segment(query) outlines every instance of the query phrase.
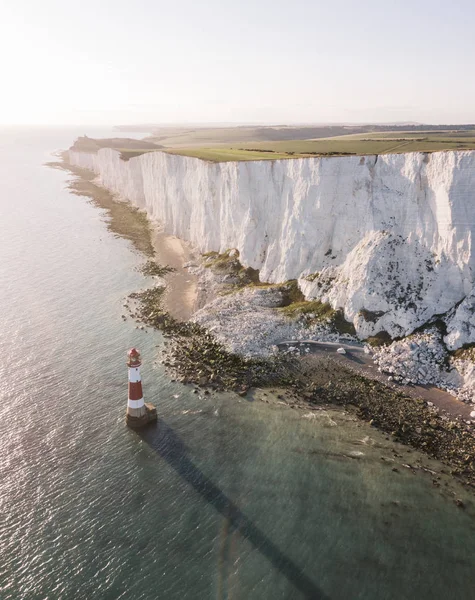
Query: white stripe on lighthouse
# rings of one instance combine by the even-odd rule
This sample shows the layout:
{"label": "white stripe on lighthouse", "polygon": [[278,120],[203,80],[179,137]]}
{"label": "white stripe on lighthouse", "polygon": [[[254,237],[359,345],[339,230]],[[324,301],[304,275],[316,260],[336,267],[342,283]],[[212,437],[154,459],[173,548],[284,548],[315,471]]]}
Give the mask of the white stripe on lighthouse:
{"label": "white stripe on lighthouse", "polygon": [[134,383],[141,381],[140,372],[139,366],[134,368],[129,368],[128,377],[129,382]]}
{"label": "white stripe on lighthouse", "polygon": [[131,408],[136,409],[140,408],[144,406],[144,401],[143,396],[141,399],[137,400],[128,400],[128,407]]}

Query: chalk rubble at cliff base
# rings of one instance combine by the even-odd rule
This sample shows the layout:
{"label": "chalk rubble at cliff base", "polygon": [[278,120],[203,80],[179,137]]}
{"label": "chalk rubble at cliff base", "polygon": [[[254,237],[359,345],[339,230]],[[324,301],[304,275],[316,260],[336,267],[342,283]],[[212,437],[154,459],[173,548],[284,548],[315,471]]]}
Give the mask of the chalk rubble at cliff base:
{"label": "chalk rubble at cliff base", "polygon": [[[388,346],[379,348],[374,351],[373,358],[375,362],[383,372],[388,373],[394,381],[404,384],[419,384],[424,385],[431,384],[440,387],[446,387],[448,372],[444,363],[448,358],[448,353],[439,333],[435,328],[426,332],[414,334],[402,340],[396,341]],[[449,389],[454,389],[455,385],[451,385]]]}
{"label": "chalk rubble at cliff base", "polygon": [[[192,320],[207,328],[227,350],[247,357],[258,356],[267,356],[277,350],[276,345],[284,340],[300,341],[305,340],[341,342],[356,341],[353,336],[337,334],[329,323],[315,323],[308,326],[303,319],[289,319],[275,308],[282,306],[282,290],[278,288],[247,287],[224,295],[219,295],[196,313]],[[375,349],[367,347],[380,371],[388,375],[389,381],[402,384],[432,385],[450,392],[465,402],[472,403],[475,397],[475,365],[468,361],[451,358],[440,332],[435,326],[424,331]],[[220,276],[208,269],[195,266],[191,268],[211,295],[221,294],[227,276]]]}
{"label": "chalk rubble at cliff base", "polygon": [[207,328],[225,346],[228,351],[246,356],[266,356],[277,351],[276,345],[284,340],[304,340],[337,341],[341,339],[354,340],[351,336],[342,336],[334,332],[329,323],[317,323],[307,326],[299,320],[291,319],[281,314],[275,309],[282,306],[282,293],[281,289],[265,288],[245,288],[238,291],[218,297],[196,313],[192,320]]}
{"label": "chalk rubble at cliff base", "polygon": [[395,341],[387,346],[383,346],[374,350],[373,357],[381,372],[388,374],[390,380],[403,384],[433,385],[455,395],[464,402],[471,403],[475,401],[475,364],[469,361],[453,358],[448,351],[440,331],[435,327],[422,332],[416,333],[401,340]]}

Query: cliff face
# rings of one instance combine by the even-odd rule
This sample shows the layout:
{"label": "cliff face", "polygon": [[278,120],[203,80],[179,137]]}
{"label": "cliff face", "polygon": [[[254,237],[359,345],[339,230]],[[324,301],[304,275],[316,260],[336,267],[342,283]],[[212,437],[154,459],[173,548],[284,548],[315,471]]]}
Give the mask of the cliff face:
{"label": "cliff face", "polygon": [[394,155],[245,162],[210,163],[190,158],[153,151],[123,162],[117,151],[102,148],[97,154],[70,151],[70,163],[95,171],[104,187],[127,199],[164,223],[167,231],[190,242],[201,251],[238,249],[243,264],[260,270],[262,281],[277,282],[298,278],[306,297],[327,300],[335,307],[342,307],[362,338],[384,330],[395,337],[409,333],[435,315],[446,314],[448,329],[447,342],[452,349],[475,340],[475,299],[473,295],[475,250],[472,246],[472,235],[475,231],[475,152],[417,153]]}

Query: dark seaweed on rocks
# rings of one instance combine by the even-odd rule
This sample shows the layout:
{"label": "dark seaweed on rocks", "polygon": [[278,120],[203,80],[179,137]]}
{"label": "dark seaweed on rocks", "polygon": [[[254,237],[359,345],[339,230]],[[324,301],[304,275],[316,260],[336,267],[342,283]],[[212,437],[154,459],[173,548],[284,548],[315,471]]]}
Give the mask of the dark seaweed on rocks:
{"label": "dark seaweed on rocks", "polygon": [[140,267],[140,271],[143,275],[148,276],[164,277],[166,275],[176,271],[173,267],[167,266],[162,266],[157,263],[153,260],[148,260],[144,265]]}
{"label": "dark seaweed on rocks", "polygon": [[[304,369],[301,373],[301,381],[307,381],[304,395],[310,404],[330,403],[355,409],[359,417],[369,422],[375,427],[392,435],[396,441],[406,444],[423,451],[433,458],[443,461],[452,467],[452,474],[475,488],[475,437],[469,427],[464,423],[451,420],[442,416],[422,399],[413,398],[391,389],[377,381],[367,379],[357,374],[349,372],[340,366],[338,380],[325,380],[324,376],[313,377],[310,383],[308,376],[316,373],[315,364],[311,363],[311,374]],[[321,364],[324,373],[328,366]]]}

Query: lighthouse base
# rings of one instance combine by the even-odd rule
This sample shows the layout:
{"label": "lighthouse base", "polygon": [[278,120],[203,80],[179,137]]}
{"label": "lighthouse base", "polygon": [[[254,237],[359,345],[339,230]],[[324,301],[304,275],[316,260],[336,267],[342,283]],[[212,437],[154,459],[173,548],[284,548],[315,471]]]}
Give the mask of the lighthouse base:
{"label": "lighthouse base", "polygon": [[139,417],[131,416],[127,411],[126,418],[126,425],[134,429],[143,427],[149,424],[157,421],[157,411],[155,406],[149,403],[145,403],[145,413]]}

